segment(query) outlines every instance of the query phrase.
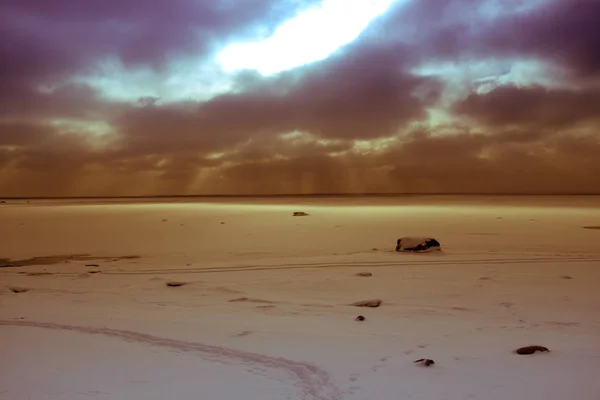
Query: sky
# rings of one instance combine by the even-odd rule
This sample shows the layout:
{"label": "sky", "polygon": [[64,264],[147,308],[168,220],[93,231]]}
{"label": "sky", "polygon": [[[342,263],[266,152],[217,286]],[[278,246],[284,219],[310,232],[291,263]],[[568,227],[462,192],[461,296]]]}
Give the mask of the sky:
{"label": "sky", "polygon": [[230,194],[392,193],[600,193],[600,11],[599,0],[91,0],[0,0],[0,196],[116,196]]}

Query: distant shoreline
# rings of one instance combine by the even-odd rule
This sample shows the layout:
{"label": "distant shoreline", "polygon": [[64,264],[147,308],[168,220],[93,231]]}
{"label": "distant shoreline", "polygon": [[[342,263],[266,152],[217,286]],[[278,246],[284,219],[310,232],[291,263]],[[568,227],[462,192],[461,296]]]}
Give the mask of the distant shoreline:
{"label": "distant shoreline", "polygon": [[600,196],[600,192],[596,193],[338,193],[292,194],[208,194],[186,195],[158,195],[136,196],[0,196],[0,200],[92,200],[115,199],[202,199],[212,199],[225,198],[230,199],[239,198],[254,199],[289,198],[374,198],[431,197],[435,196],[452,197],[559,197],[582,196]]}

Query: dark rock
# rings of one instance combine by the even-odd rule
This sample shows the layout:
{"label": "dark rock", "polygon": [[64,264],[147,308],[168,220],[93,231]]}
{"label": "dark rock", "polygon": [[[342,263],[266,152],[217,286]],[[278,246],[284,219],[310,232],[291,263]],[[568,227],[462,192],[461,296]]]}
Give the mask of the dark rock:
{"label": "dark rock", "polygon": [[373,274],[370,272],[359,272],[355,274],[355,276],[362,277],[371,277]]}
{"label": "dark rock", "polygon": [[382,304],[382,300],[378,299],[371,299],[373,300],[369,300],[359,301],[351,304],[352,306],[361,307],[367,307],[374,308],[378,307]]}
{"label": "dark rock", "polygon": [[358,321],[364,321],[366,318],[364,316],[360,315],[356,317],[355,320]]}
{"label": "dark rock", "polygon": [[167,281],[166,286],[171,287],[180,287],[185,285],[187,283],[183,282],[168,282]]}
{"label": "dark rock", "polygon": [[419,363],[424,365],[427,367],[431,366],[432,365],[436,363],[431,359],[422,358],[417,360],[416,360],[412,363]]}
{"label": "dark rock", "polygon": [[533,354],[538,351],[543,352],[549,352],[549,350],[547,347],[536,345],[531,345],[533,346],[528,346],[522,347],[514,351],[518,354],[523,355],[529,355]]}
{"label": "dark rock", "polygon": [[0,268],[13,268],[17,267],[16,265],[12,264],[0,264]]}
{"label": "dark rock", "polygon": [[99,265],[97,264],[85,264],[86,267],[99,267]]}
{"label": "dark rock", "polygon": [[224,225],[226,223],[224,222],[220,222],[221,225]]}
{"label": "dark rock", "polygon": [[30,290],[29,288],[19,287],[11,287],[8,289],[15,293],[24,293],[29,291]]}
{"label": "dark rock", "polygon": [[300,212],[295,212],[294,211],[293,216],[308,216],[309,214],[304,212],[298,211]]}
{"label": "dark rock", "polygon": [[440,243],[436,239],[425,237],[403,237],[397,240],[397,245],[395,250],[398,252],[422,252],[436,250],[441,250]]}

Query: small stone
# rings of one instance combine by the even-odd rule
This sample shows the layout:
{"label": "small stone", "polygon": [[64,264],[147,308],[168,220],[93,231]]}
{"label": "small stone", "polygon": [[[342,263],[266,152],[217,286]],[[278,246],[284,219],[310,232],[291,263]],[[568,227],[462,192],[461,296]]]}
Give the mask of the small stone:
{"label": "small stone", "polygon": [[293,215],[294,216],[308,216],[309,214],[305,212],[299,211],[298,212],[294,212]]}
{"label": "small stone", "polygon": [[185,285],[187,283],[183,282],[168,282],[167,281],[166,286],[171,287],[180,287]]}
{"label": "small stone", "polygon": [[441,250],[441,246],[438,240],[428,237],[403,237],[398,239],[395,251],[400,252],[425,252],[435,250]]}
{"label": "small stone", "polygon": [[367,307],[374,308],[378,307],[382,304],[382,300],[378,299],[371,299],[373,300],[369,300],[359,301],[351,304],[352,306],[361,307]]}
{"label": "small stone", "polygon": [[99,265],[97,264],[87,264],[84,266],[89,267],[99,267]]}
{"label": "small stone", "polygon": [[366,318],[362,315],[360,315],[356,317],[355,320],[358,321],[364,321]]}
{"label": "small stone", "polygon": [[371,277],[373,274],[370,272],[359,272],[355,274],[355,276],[362,277]]}
{"label": "small stone", "polygon": [[569,280],[573,279],[571,276],[567,275],[563,275],[562,274],[561,279]]}
{"label": "small stone", "polygon": [[422,358],[417,360],[416,360],[412,363],[419,363],[424,365],[427,367],[431,366],[432,365],[436,363],[431,359]]}
{"label": "small stone", "polygon": [[529,355],[533,354],[538,351],[543,352],[549,352],[549,350],[547,347],[536,345],[531,345],[533,346],[528,346],[522,347],[514,351],[518,354],[523,355]]}

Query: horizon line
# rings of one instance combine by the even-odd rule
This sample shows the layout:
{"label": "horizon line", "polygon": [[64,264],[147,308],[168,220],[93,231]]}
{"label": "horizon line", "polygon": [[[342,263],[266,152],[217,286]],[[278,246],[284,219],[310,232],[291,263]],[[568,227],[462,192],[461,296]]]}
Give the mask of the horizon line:
{"label": "horizon line", "polygon": [[279,198],[302,197],[362,197],[423,196],[595,196],[600,195],[600,192],[548,193],[528,193],[524,192],[504,193],[496,193],[490,192],[486,193],[464,192],[427,192],[423,193],[417,192],[398,192],[378,193],[367,192],[363,193],[314,193],[292,194],[215,194],[169,195],[141,195],[119,196],[0,196],[0,200],[4,199],[21,200],[35,199],[39,200],[80,199],[146,199],[169,198]]}

